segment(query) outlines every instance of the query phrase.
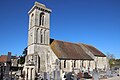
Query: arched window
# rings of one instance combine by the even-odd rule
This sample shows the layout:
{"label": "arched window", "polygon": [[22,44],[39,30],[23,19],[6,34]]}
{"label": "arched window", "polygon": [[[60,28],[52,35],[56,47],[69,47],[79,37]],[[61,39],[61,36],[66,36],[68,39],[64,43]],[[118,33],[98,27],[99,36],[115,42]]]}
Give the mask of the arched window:
{"label": "arched window", "polygon": [[47,31],[45,29],[44,34],[44,43],[46,44],[47,39],[46,35],[47,37],[46,33]]}
{"label": "arched window", "polygon": [[64,60],[64,68],[66,68],[66,60]]}
{"label": "arched window", "polygon": [[44,12],[40,13],[40,25],[43,26],[44,26],[44,21],[45,23],[44,18],[44,13],[42,13]]}
{"label": "arched window", "polygon": [[43,43],[43,33],[41,29],[40,34],[40,43]]}
{"label": "arched window", "polygon": [[76,59],[74,62],[74,67],[76,67]]}
{"label": "arched window", "polygon": [[61,70],[61,59],[60,61],[60,66],[59,64]]}
{"label": "arched window", "polygon": [[49,44],[49,30],[46,30],[45,33],[45,40],[46,38],[45,43],[45,44]]}
{"label": "arched window", "polygon": [[38,54],[38,73],[40,70],[40,58]]}
{"label": "arched window", "polygon": [[90,66],[90,60],[89,62],[89,68]]}
{"label": "arched window", "polygon": [[31,68],[31,77],[30,75],[31,78],[30,79],[32,80],[33,76],[33,68]]}
{"label": "arched window", "polygon": [[41,43],[43,43],[43,34],[41,34]]}
{"label": "arched window", "polygon": [[39,27],[36,31],[36,43],[38,43],[38,42],[39,38],[38,40],[39,36],[38,38],[39,34]]}
{"label": "arched window", "polygon": [[27,68],[26,80],[28,80],[28,76],[29,72],[28,74],[29,68]]}
{"label": "arched window", "polygon": [[82,59],[82,68],[84,65],[84,63]]}
{"label": "arched window", "polygon": [[30,23],[30,27],[34,26],[33,25],[33,18],[34,14],[32,14],[31,17]]}

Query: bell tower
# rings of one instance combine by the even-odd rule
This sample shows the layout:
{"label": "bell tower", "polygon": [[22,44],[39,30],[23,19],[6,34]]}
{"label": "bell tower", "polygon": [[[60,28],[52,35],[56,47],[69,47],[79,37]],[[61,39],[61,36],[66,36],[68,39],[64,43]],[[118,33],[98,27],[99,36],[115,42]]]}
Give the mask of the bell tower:
{"label": "bell tower", "polygon": [[36,75],[36,73],[43,73],[47,71],[47,60],[46,56],[49,52],[49,48],[50,36],[50,16],[51,10],[47,8],[46,7],[46,6],[40,3],[36,2],[35,3],[34,5],[28,13],[29,15],[29,21],[28,36],[28,50],[25,62],[25,66],[24,68],[26,73],[25,77],[26,76],[25,80],[34,80]]}
{"label": "bell tower", "polygon": [[29,23],[28,38],[28,54],[34,54],[36,50],[35,49],[37,46],[42,45],[49,45],[50,37],[49,38],[50,34],[50,16],[51,10],[47,8],[46,7],[46,6],[37,2],[35,2],[35,3],[31,10],[28,12],[29,16]]}

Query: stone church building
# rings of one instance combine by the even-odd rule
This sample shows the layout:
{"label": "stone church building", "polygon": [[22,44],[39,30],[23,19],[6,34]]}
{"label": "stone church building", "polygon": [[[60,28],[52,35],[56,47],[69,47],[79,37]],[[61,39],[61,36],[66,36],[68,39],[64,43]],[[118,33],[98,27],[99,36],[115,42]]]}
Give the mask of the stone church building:
{"label": "stone church building", "polygon": [[94,47],[93,46],[81,43],[74,43],[68,42],[52,39],[50,37],[50,17],[51,9],[48,8],[43,4],[37,2],[36,1],[34,5],[28,13],[29,15],[29,20],[28,39],[28,54],[27,54],[25,62],[23,71],[25,75],[25,80],[35,80],[36,77],[40,79],[46,80],[64,80],[63,78],[65,73],[74,72],[74,74],[78,74],[80,72],[84,72],[93,71],[94,69],[101,70],[106,70],[107,66],[107,59],[105,55],[100,51]]}

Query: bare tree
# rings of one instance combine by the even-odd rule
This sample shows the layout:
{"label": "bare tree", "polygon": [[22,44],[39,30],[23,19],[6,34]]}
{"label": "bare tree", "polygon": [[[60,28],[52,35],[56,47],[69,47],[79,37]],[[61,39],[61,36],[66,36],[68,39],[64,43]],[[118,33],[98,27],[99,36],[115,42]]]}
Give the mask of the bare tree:
{"label": "bare tree", "polygon": [[108,60],[110,68],[112,68],[115,64],[115,58],[114,54],[108,53],[107,52],[107,57],[109,61]]}
{"label": "bare tree", "polygon": [[107,58],[110,59],[115,59],[115,58],[114,54],[110,53],[107,53]]}

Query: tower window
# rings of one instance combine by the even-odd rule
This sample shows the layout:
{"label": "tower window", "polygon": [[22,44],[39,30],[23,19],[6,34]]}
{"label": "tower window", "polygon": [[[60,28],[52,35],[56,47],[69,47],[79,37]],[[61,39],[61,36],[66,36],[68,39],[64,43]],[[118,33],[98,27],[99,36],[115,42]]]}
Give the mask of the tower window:
{"label": "tower window", "polygon": [[30,23],[30,27],[34,26],[33,25],[33,18],[34,14],[32,14],[31,17]]}
{"label": "tower window", "polygon": [[39,27],[36,31],[36,43],[38,43],[38,39],[39,40],[38,38],[39,34],[38,31],[39,33],[38,29],[39,31]]}
{"label": "tower window", "polygon": [[46,29],[44,32],[44,42],[46,45]]}
{"label": "tower window", "polygon": [[40,43],[43,43],[43,30],[41,28],[40,35]]}
{"label": "tower window", "polygon": [[38,54],[38,71],[40,71],[40,58]]}
{"label": "tower window", "polygon": [[41,33],[41,43],[43,43],[43,35]]}
{"label": "tower window", "polygon": [[44,26],[44,13],[42,13],[44,12],[40,13],[40,25],[43,26]]}
{"label": "tower window", "polygon": [[33,14],[30,16],[33,17],[35,15]]}

